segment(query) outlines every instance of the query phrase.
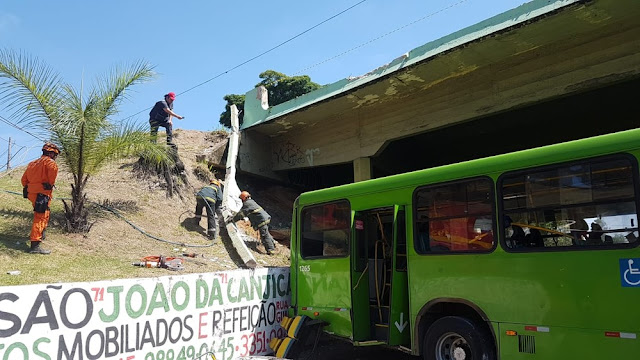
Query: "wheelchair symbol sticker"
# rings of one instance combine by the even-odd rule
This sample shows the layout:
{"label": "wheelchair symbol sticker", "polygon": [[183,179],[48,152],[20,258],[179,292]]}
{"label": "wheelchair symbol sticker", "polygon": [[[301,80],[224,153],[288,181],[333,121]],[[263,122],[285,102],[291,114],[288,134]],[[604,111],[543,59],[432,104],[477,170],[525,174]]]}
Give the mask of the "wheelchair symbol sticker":
{"label": "wheelchair symbol sticker", "polygon": [[640,287],[640,258],[636,258],[632,259],[619,259],[621,282],[623,287]]}

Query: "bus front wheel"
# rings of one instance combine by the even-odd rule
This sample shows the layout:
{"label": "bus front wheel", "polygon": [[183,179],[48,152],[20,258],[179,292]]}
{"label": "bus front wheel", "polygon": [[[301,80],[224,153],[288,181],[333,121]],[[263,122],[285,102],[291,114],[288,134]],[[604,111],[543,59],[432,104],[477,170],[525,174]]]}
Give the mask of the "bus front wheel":
{"label": "bus front wheel", "polygon": [[435,321],[428,329],[424,338],[423,349],[423,355],[425,360],[492,360],[496,359],[492,337],[484,327],[469,319],[455,316],[446,316]]}

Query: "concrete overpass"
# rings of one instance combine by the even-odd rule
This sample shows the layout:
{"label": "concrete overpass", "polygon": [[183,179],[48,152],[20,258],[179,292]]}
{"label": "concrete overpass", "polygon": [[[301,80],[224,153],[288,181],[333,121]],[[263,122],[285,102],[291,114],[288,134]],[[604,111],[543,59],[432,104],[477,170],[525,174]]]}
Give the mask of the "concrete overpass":
{"label": "concrete overpass", "polygon": [[519,7],[422,46],[363,76],[342,80],[277,106],[267,107],[266,91],[255,89],[247,93],[239,159],[239,170],[313,188],[319,188],[377,177],[631,128],[638,127],[638,104],[640,65],[640,0],[535,0]]}

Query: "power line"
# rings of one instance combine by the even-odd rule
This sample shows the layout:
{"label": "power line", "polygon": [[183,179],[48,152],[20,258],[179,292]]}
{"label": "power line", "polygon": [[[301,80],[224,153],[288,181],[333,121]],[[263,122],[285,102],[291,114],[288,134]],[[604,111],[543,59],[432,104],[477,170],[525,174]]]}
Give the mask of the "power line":
{"label": "power line", "polygon": [[343,52],[327,59],[305,68],[293,74],[296,75],[308,71],[308,70],[345,55],[351,52],[381,39],[405,28],[428,18],[436,15],[449,9],[468,1],[469,0],[462,0],[450,5],[414,21],[393,30],[361,44]]}
{"label": "power line", "polygon": [[[335,18],[343,14],[368,0],[361,0],[361,1],[339,12],[315,25],[282,42],[275,46],[243,62],[229,69],[224,71],[213,77],[186,90],[178,93],[177,96],[182,95],[201,86],[222,76],[244,65],[261,57],[286,44],[310,31]],[[148,107],[138,112],[123,119],[123,121],[131,118],[141,113],[150,109],[152,107]]]}
{"label": "power line", "polygon": [[[7,175],[12,171],[19,167],[28,163],[33,160],[37,159],[39,156],[37,155],[30,159],[25,160],[29,154],[29,151],[36,147],[38,145],[34,145],[27,148],[25,147],[21,147],[26,149],[21,156],[19,160],[17,160],[10,170],[8,170],[0,175],[0,179]],[[0,167],[0,171],[3,171],[1,170],[7,166],[2,166],[4,167]]]}
{"label": "power line", "polygon": [[[15,140],[12,139],[11,142],[11,144],[15,146],[19,146],[20,148],[24,148],[25,146],[18,145],[15,141]],[[1,137],[0,136],[0,140],[4,140],[4,141],[8,142],[10,141],[5,139]]]}
{"label": "power line", "polygon": [[[33,160],[37,159],[40,155],[37,155],[30,159],[25,160],[25,159],[28,155],[30,150],[39,146],[35,145],[34,145],[27,148],[27,147],[23,146],[14,154],[10,160],[10,162],[16,157],[21,150],[26,148],[26,150],[22,152],[22,154],[20,157],[12,167],[12,169],[14,169],[21,166],[26,164]],[[1,170],[6,167],[6,163],[4,166],[0,167],[0,171]]]}
{"label": "power line", "polygon": [[[21,150],[22,149],[20,149],[16,151],[11,158],[10,158],[8,163],[10,163]],[[4,170],[3,169],[7,167],[7,164],[6,164],[1,167],[0,166],[0,171]]]}
{"label": "power line", "polygon": [[0,117],[0,121],[1,121],[17,129],[26,133],[39,140],[44,142],[46,140],[44,140],[28,131],[22,128],[11,122],[5,118],[1,116]]}

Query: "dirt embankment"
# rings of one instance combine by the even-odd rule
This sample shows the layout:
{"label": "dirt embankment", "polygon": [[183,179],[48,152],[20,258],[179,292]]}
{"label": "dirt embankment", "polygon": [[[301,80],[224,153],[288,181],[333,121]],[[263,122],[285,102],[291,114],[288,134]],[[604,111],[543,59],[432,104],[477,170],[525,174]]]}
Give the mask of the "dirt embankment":
{"label": "dirt embankment", "polygon": [[[188,201],[192,194],[206,184],[207,166],[214,171],[216,177],[223,180],[225,176],[224,168],[226,159],[226,151],[224,151],[227,135],[221,132],[205,132],[190,130],[177,130],[175,136],[175,141],[178,147],[178,153],[185,169],[187,195],[184,190],[178,197],[182,197],[184,201]],[[254,199],[272,216],[270,231],[277,243],[281,245],[278,252],[281,256],[279,260],[267,258],[262,261],[268,265],[283,265],[282,256],[288,259],[292,210],[294,201],[300,193],[298,189],[255,176],[239,173],[235,178],[241,190],[249,191]],[[238,222],[238,227],[251,236],[258,239],[259,233],[243,222]],[[262,245],[257,243],[247,245],[259,255],[262,251]],[[152,181],[157,190],[166,188],[166,184],[161,181]],[[220,164],[207,163],[207,159],[216,158],[220,159]],[[192,211],[188,214],[184,214],[180,217],[187,218],[192,215]],[[202,219],[201,226],[206,226],[206,220]],[[211,157],[210,154],[218,154]]]}

